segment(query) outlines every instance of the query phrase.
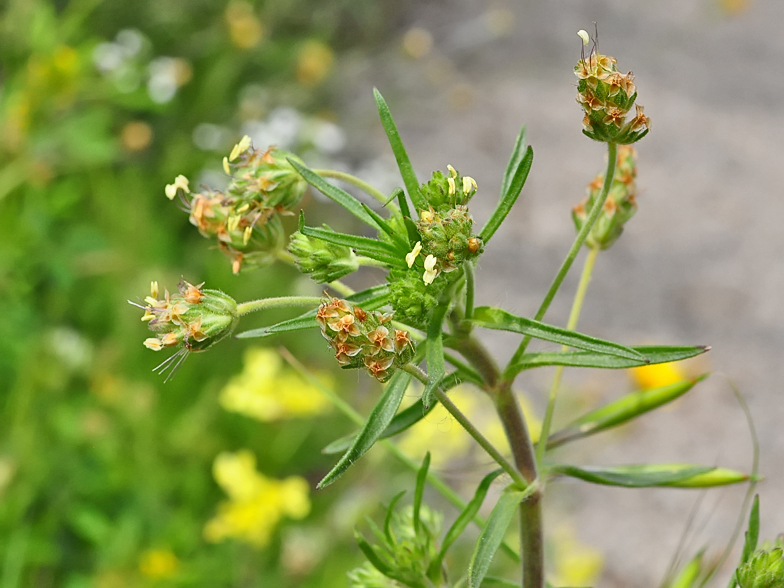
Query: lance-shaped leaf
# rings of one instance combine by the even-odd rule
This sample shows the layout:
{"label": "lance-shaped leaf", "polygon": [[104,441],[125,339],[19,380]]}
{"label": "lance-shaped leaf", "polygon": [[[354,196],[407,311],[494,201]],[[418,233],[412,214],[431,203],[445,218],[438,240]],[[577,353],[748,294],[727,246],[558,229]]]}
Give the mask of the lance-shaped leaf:
{"label": "lance-shaped leaf", "polygon": [[[268,326],[242,332],[236,335],[237,338],[252,338],[265,337],[282,333],[308,329],[317,326],[316,318],[317,307],[297,317]],[[385,305],[389,297],[388,285],[380,285],[362,291],[346,297],[347,300],[356,304],[361,304],[364,310],[375,310]]]}
{"label": "lance-shaped leaf", "polygon": [[293,159],[288,159],[289,162],[306,181],[320,192],[335,202],[343,207],[350,213],[369,225],[376,228],[376,224],[363,208],[361,202],[349,193],[330,183],[310,169]]}
{"label": "lance-shaped leaf", "polygon": [[303,234],[312,237],[328,242],[354,249],[356,253],[367,256],[392,266],[405,267],[405,259],[395,247],[385,242],[370,238],[336,232],[331,229],[303,226],[299,229]]}
{"label": "lance-shaped leaf", "polygon": [[556,365],[578,367],[609,369],[619,369],[679,361],[699,355],[711,349],[707,346],[635,346],[630,348],[644,356],[644,360],[613,356],[587,351],[543,352],[524,354],[517,363],[510,367],[510,373],[517,373],[523,370],[539,367]]}
{"label": "lance-shaped leaf", "polygon": [[431,453],[428,451],[417,474],[413,507],[413,524],[415,533],[419,533],[420,523],[420,514],[424,491],[431,459]]}
{"label": "lance-shaped leaf", "polygon": [[509,331],[548,341],[603,354],[637,360],[647,364],[647,359],[643,355],[631,348],[612,342],[547,324],[531,319],[514,315],[502,309],[494,307],[480,307],[475,309],[473,323],[479,326],[492,329]]}
{"label": "lance-shaped leaf", "polygon": [[[518,139],[504,179],[504,185],[501,197],[497,206],[491,217],[481,231],[480,236],[486,244],[504,221],[522,191],[530,171],[533,159],[533,151],[531,147],[524,148],[524,128]],[[510,166],[514,166],[513,175],[509,176]],[[520,153],[525,148],[524,156]]]}
{"label": "lance-shaped leaf", "polygon": [[552,435],[548,440],[547,448],[551,449],[571,441],[595,434],[610,428],[618,426],[655,409],[680,397],[688,391],[697,383],[706,378],[707,373],[696,378],[689,379],[669,385],[651,389],[641,390],[627,394],[619,399],[586,414]]}
{"label": "lance-shaped leaf", "polygon": [[371,412],[365,424],[349,449],[332,469],[316,487],[321,488],[325,487],[337,480],[354,463],[372,447],[392,420],[401,402],[410,381],[410,375],[402,371],[398,371],[390,379],[381,398]]}
{"label": "lance-shaped leaf", "polygon": [[454,542],[462,533],[466,527],[474,518],[478,513],[481,506],[492,483],[503,471],[502,469],[497,469],[484,477],[477,488],[474,496],[460,514],[447,532],[437,556],[431,563],[428,570],[428,577],[435,581],[440,575],[442,563],[448,550]]}
{"label": "lance-shaped leaf", "polygon": [[433,395],[436,387],[439,385],[445,374],[445,362],[443,353],[442,326],[443,320],[448,309],[448,305],[441,305],[434,310],[430,323],[428,324],[426,344],[426,360],[428,371],[428,381],[422,395],[422,401],[425,407],[429,407],[433,402]]}
{"label": "lance-shaped leaf", "polygon": [[387,234],[393,241],[397,249],[404,254],[408,252],[408,240],[403,238],[401,235],[396,232],[390,224],[377,213],[363,203],[361,204],[367,213],[374,221],[380,230]]}
{"label": "lance-shaped leaf", "polygon": [[478,539],[468,567],[468,588],[479,588],[489,568],[491,562],[503,539],[520,503],[535,489],[535,484],[522,491],[514,485],[510,485],[503,492],[488,518],[487,522]]}
{"label": "lance-shaped leaf", "polygon": [[550,467],[551,472],[577,478],[591,483],[632,488],[663,486],[689,488],[727,485],[742,482],[749,479],[748,475],[730,469],[679,463],[681,464],[655,464],[612,466],[605,467],[587,466],[580,467],[568,464],[555,464]]}
{"label": "lance-shaped leaf", "polygon": [[[757,548],[759,537],[759,495],[755,495],[754,501],[750,513],[748,527],[745,533],[745,539],[740,561],[737,567],[741,566],[749,560]],[[734,573],[729,583],[728,588],[735,588],[738,584],[737,577],[737,573]]]}
{"label": "lance-shaped leaf", "polygon": [[380,118],[397,163],[408,194],[415,206],[419,209],[427,209],[428,205],[419,190],[419,184],[417,178],[390,111],[386,102],[378,90],[374,88],[374,95],[377,105]]}

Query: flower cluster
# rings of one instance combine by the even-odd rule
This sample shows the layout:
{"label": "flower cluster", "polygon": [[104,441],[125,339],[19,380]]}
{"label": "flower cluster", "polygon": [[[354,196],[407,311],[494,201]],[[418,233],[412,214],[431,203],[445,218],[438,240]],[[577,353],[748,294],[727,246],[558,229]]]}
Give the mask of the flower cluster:
{"label": "flower cluster", "polygon": [[203,284],[196,286],[185,281],[181,281],[178,286],[178,294],[171,294],[166,289],[161,299],[157,282],[152,282],[150,294],[144,301],[146,305],[129,302],[145,311],[142,319],[156,335],[143,341],[147,348],[157,351],[171,347],[180,350],[156,368],[162,372],[169,368],[173,374],[189,352],[203,351],[230,334],[235,328],[239,318],[236,302],[229,296],[218,290],[202,289]]}
{"label": "flower cluster", "polygon": [[243,266],[257,267],[274,261],[275,253],[283,247],[285,234],[279,216],[292,214],[291,210],[301,199],[308,185],[290,164],[289,159],[299,160],[293,154],[271,147],[265,151],[252,148],[250,138],[245,136],[223,160],[223,170],[231,178],[224,192],[206,189],[200,193],[191,193],[187,178],[181,175],[176,178],[174,183],[166,186],[166,195],[171,199],[178,195],[190,216],[190,221],[205,237],[217,239],[219,247],[231,260],[234,273],[238,273]]}
{"label": "flower cluster", "polygon": [[[602,249],[608,249],[620,236],[626,223],[637,212],[636,193],[636,152],[634,147],[622,145],[618,147],[615,175],[602,211],[585,242],[588,247],[598,247]],[[578,205],[573,208],[572,215],[578,233],[587,219],[589,211],[602,191],[604,177],[600,174],[587,186],[587,195]]]}
{"label": "flower cluster", "polygon": [[736,580],[739,588],[778,588],[784,585],[784,550],[780,544],[769,550],[761,549],[754,552],[747,561],[736,570]]}
{"label": "flower cluster", "polygon": [[319,305],[316,317],[321,329],[322,334],[335,352],[335,356],[339,364],[346,369],[365,368],[369,374],[384,383],[393,375],[395,369],[406,364],[412,359],[414,352],[414,345],[407,331],[389,328],[385,325],[391,322],[393,316],[375,311],[366,312],[360,307],[338,298],[333,298]]}
{"label": "flower cluster", "polygon": [[642,106],[636,105],[635,115],[630,121],[626,121],[627,115],[634,105],[637,95],[634,76],[631,72],[623,74],[618,71],[615,58],[592,51],[588,57],[580,60],[575,68],[575,74],[579,80],[577,100],[584,110],[583,131],[588,137],[598,141],[620,144],[631,144],[641,139],[650,129],[650,120],[645,114]]}
{"label": "flower cluster", "polygon": [[328,242],[307,236],[297,231],[291,235],[288,251],[294,256],[295,262],[300,271],[311,275],[312,279],[318,283],[330,283],[355,271],[359,268],[359,262],[356,255],[349,247]]}
{"label": "flower cluster", "polygon": [[204,538],[211,542],[219,542],[229,538],[235,538],[259,548],[265,547],[269,542],[273,532],[279,521],[285,517],[303,519],[310,511],[309,489],[307,481],[303,477],[294,476],[281,480],[267,478],[257,471],[254,454],[247,450],[242,450],[235,453],[225,452],[218,455],[213,466],[214,478],[230,498],[218,506],[218,514],[204,526]]}

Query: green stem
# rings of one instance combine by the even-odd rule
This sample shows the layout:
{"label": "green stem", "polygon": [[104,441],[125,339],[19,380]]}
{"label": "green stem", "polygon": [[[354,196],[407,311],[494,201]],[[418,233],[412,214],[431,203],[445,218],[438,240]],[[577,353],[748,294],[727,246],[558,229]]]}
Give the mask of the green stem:
{"label": "green stem", "polygon": [[[608,163],[603,185],[601,192],[594,204],[585,223],[584,223],[550,287],[534,318],[538,320],[542,320],[576,257],[599,216],[607,198],[614,178],[617,156],[617,145],[613,143],[608,143]],[[525,336],[515,353],[509,362],[504,373],[504,379],[513,381],[516,375],[510,368],[516,364],[525,351],[531,339],[531,336]]]}
{"label": "green stem", "polygon": [[241,317],[250,313],[273,308],[284,308],[304,306],[318,306],[323,300],[319,297],[311,297],[302,296],[298,297],[277,297],[260,299],[237,304],[237,312]]}
{"label": "green stem", "polygon": [[[280,347],[279,351],[286,361],[296,370],[298,374],[318,389],[341,413],[355,424],[360,427],[364,424],[364,418],[347,403],[316,377],[284,347]],[[460,496],[438,477],[433,471],[429,469],[426,480],[448,501],[460,511],[464,510],[467,504]],[[418,472],[421,465],[409,457],[392,441],[387,439],[377,442],[398,460],[414,472]],[[515,550],[507,544],[503,543],[504,552],[516,561],[519,561],[519,556]],[[485,527],[486,520],[478,515],[472,520],[480,529]]]}
{"label": "green stem", "polygon": [[366,182],[348,173],[335,170],[319,169],[313,171],[322,177],[336,179],[352,185],[368,194],[381,203],[386,203],[388,199],[383,193]]}
{"label": "green stem", "polygon": [[[440,402],[444,407],[455,419],[477,442],[510,476],[521,489],[525,489],[529,484],[520,474],[515,467],[506,460],[497,448],[494,447],[470,421],[439,387],[436,387],[434,393]],[[419,368],[412,364],[406,364],[402,369],[411,374],[421,382],[426,385],[428,382],[428,376]]]}
{"label": "green stem", "polygon": [[[327,285],[343,296],[348,296],[354,294],[354,290],[339,280],[335,280]],[[291,266],[296,267],[295,257],[289,252],[283,249],[279,249],[274,252],[278,260]]]}
{"label": "green stem", "polygon": [[[475,287],[474,269],[473,264],[469,261],[464,262],[464,267],[466,294],[464,320],[468,321],[472,320],[474,307]],[[469,321],[468,326],[468,332],[470,332],[471,324]]]}
{"label": "green stem", "polygon": [[[587,256],[572,306],[567,326],[567,330],[574,330],[578,322],[588,285],[589,285],[596,259],[600,250],[598,247],[592,247]],[[544,455],[551,427],[559,387],[565,366],[557,366],[550,391],[548,403],[543,422],[540,435],[540,440],[546,440],[537,444],[536,453],[537,464],[541,465]],[[568,350],[568,346],[563,346],[562,351]]]}

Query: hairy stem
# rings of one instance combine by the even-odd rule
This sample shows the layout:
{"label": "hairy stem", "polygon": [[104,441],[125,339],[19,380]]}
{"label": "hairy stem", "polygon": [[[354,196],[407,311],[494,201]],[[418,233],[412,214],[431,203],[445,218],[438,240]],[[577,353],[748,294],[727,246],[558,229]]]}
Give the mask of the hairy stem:
{"label": "hairy stem", "polygon": [[335,170],[322,169],[312,170],[321,177],[336,179],[347,183],[354,186],[371,196],[376,200],[382,203],[386,203],[388,198],[376,188],[364,181],[348,173]]}
{"label": "hairy stem", "polygon": [[[614,177],[617,157],[617,144],[608,142],[608,162],[602,190],[592,208],[586,221],[577,236],[550,287],[534,318],[538,320],[542,320],[576,257],[599,216],[606,200]],[[508,364],[504,374],[504,378],[513,381],[516,375],[510,368],[516,364],[525,351],[531,339],[531,336],[525,336]]]}
{"label": "hairy stem", "polygon": [[304,296],[294,297],[291,296],[287,297],[279,297],[267,298],[244,302],[237,305],[237,312],[241,317],[250,313],[273,308],[283,308],[305,306],[318,306],[323,300],[319,297],[310,297]]}
{"label": "hairy stem", "polygon": [[[572,306],[567,326],[567,330],[574,330],[577,325],[586,293],[591,277],[596,259],[600,250],[596,247],[592,247],[587,256]],[[541,442],[537,446],[536,453],[537,463],[541,465],[550,431],[559,387],[565,366],[557,366],[551,387],[547,407],[543,421],[540,437]],[[568,350],[568,346],[563,346],[562,351]]]}

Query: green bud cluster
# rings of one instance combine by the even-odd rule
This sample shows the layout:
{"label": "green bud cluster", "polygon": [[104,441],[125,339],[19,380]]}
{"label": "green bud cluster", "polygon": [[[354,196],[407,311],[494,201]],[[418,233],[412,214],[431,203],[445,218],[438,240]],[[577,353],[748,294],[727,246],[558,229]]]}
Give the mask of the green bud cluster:
{"label": "green bud cluster", "polygon": [[309,237],[298,231],[291,235],[288,251],[293,255],[298,268],[304,273],[311,274],[312,279],[318,283],[330,283],[357,270],[359,266],[357,257],[349,247],[338,245],[321,240]]}
{"label": "green bud cluster", "polygon": [[759,550],[754,552],[749,559],[736,570],[736,579],[740,588],[784,588],[784,550],[780,546],[769,550]]}
{"label": "green bud cluster", "polygon": [[420,211],[420,217],[417,223],[417,229],[421,237],[422,253],[425,259],[431,254],[438,260],[437,269],[444,272],[450,272],[457,268],[463,261],[477,257],[482,251],[483,244],[480,238],[473,234],[473,219],[466,206],[458,205],[453,208],[437,210]]}
{"label": "green bud cluster", "polygon": [[612,57],[593,52],[585,59],[581,59],[575,67],[575,74],[579,80],[577,100],[584,110],[583,133],[594,140],[619,144],[631,144],[639,140],[650,131],[650,119],[644,114],[643,106],[637,105],[634,117],[627,123],[626,118],[637,97],[633,73],[621,74],[616,67],[616,60]]}
{"label": "green bud cluster", "polygon": [[404,270],[393,267],[388,276],[390,295],[390,303],[398,320],[412,326],[423,330],[427,327],[430,311],[437,306],[440,297],[447,284],[446,280],[438,280],[431,284],[425,284],[419,271],[414,269]]}
{"label": "green bud cluster", "polygon": [[360,567],[348,572],[349,588],[402,588],[401,584],[386,576],[367,562]]}
{"label": "green bud cluster", "polygon": [[157,336],[144,340],[145,346],[156,351],[169,347],[178,348],[187,352],[196,352],[203,351],[232,333],[239,320],[236,303],[233,298],[218,290],[204,289],[183,281],[178,286],[178,294],[171,294],[166,290],[162,299],[159,299],[157,282],[151,283],[151,294],[145,300],[146,306],[134,304],[146,311],[142,319]]}
{"label": "green bud cluster", "polygon": [[476,182],[470,177],[460,175],[450,164],[448,168],[449,176],[444,175],[441,171],[435,171],[429,181],[421,185],[419,189],[421,194],[433,209],[440,210],[466,204],[475,195],[477,188]]}
{"label": "green bud cluster", "polygon": [[[633,217],[637,210],[636,196],[636,150],[630,146],[619,146],[617,154],[617,163],[614,177],[606,200],[601,213],[585,242],[586,246],[593,248],[607,249],[619,238],[623,230],[625,223]],[[587,220],[589,212],[600,195],[603,186],[604,176],[600,174],[587,186],[587,195],[572,211],[572,217],[577,231],[579,232]]]}
{"label": "green bud cluster", "polygon": [[229,169],[231,180],[226,190],[228,196],[242,203],[256,203],[261,207],[280,211],[289,210],[299,202],[305,193],[308,184],[289,162],[289,158],[303,164],[300,159],[290,152],[271,147],[265,151],[249,147],[243,151],[242,140],[231,154],[237,157],[229,157],[224,167]]}
{"label": "green bud cluster", "polygon": [[321,328],[322,334],[334,351],[338,363],[345,369],[365,368],[371,376],[382,382],[388,381],[396,369],[410,362],[414,354],[414,345],[407,331],[395,329],[391,330],[385,325],[391,321],[391,315],[373,311],[367,312],[358,306],[337,298],[333,298],[319,305],[316,318]]}

